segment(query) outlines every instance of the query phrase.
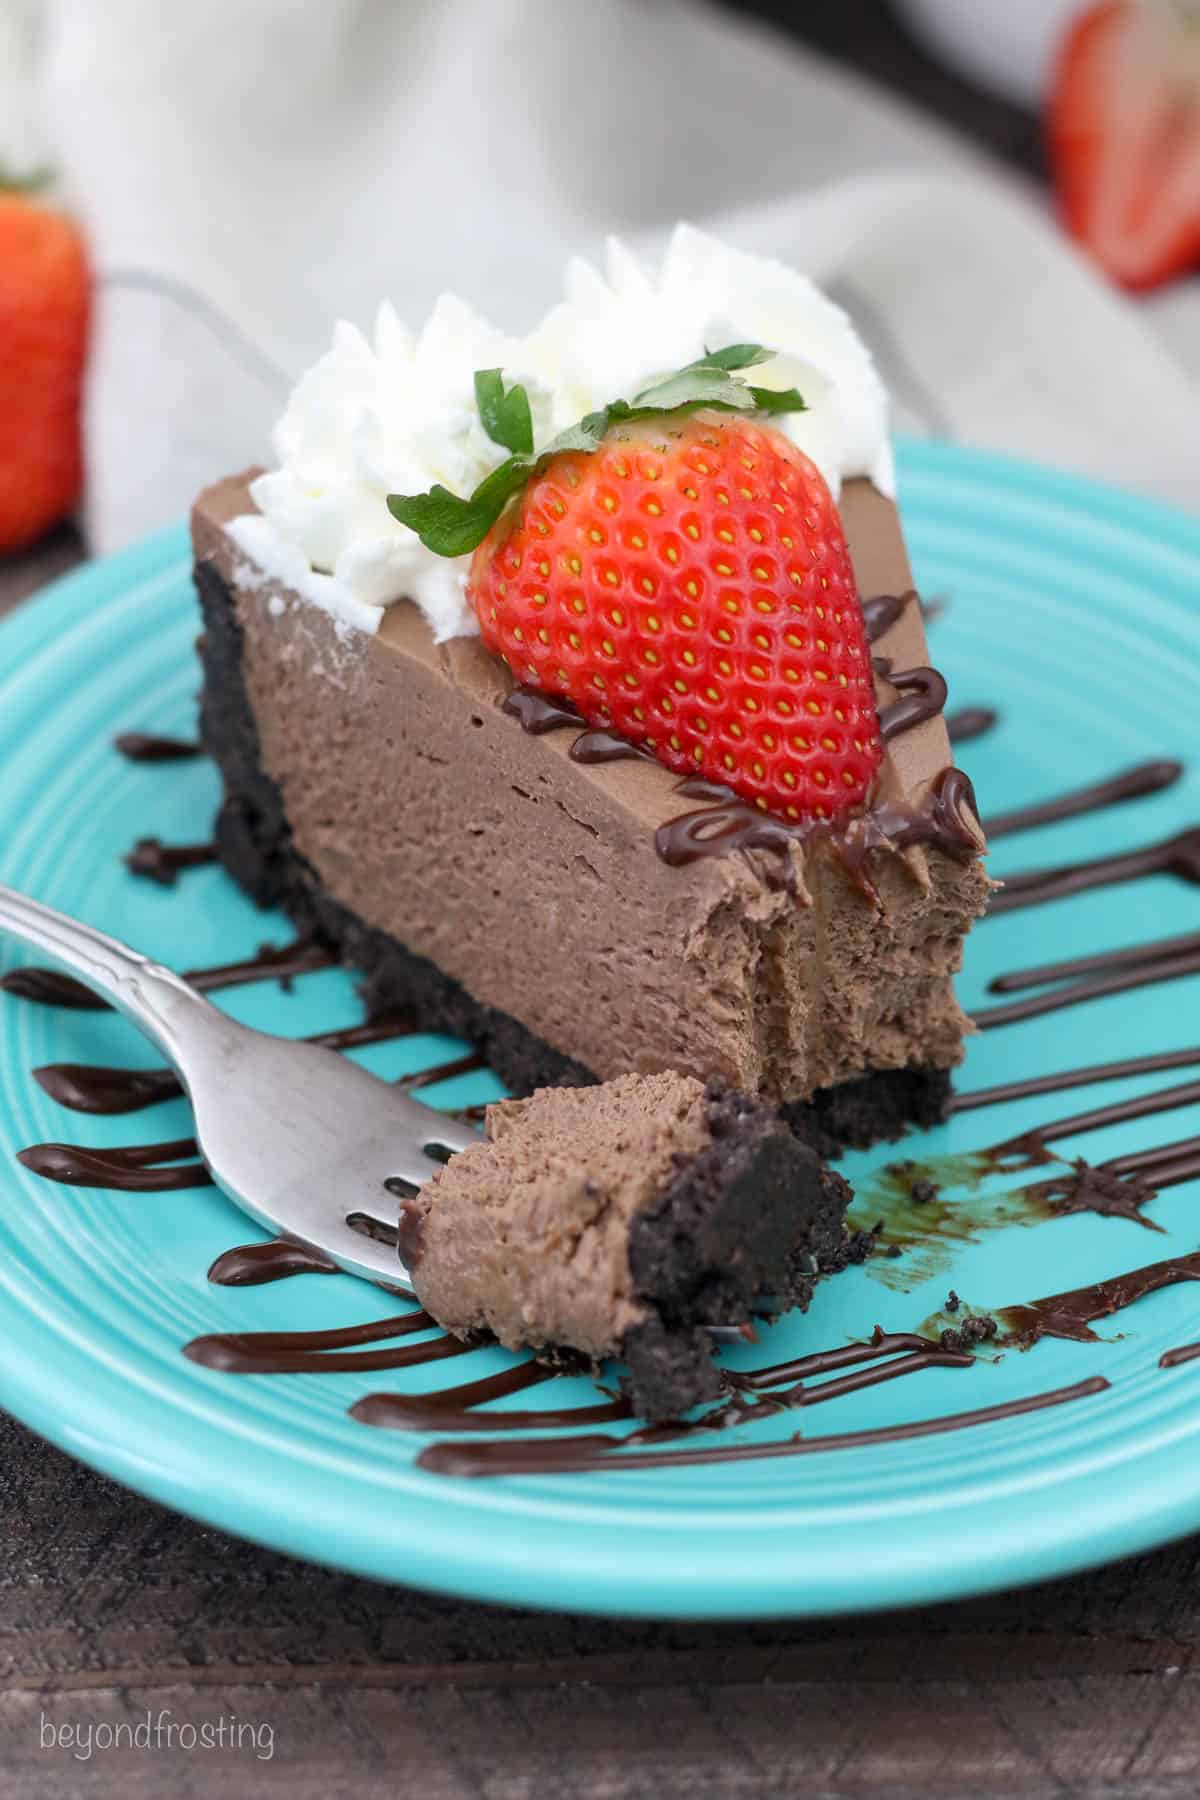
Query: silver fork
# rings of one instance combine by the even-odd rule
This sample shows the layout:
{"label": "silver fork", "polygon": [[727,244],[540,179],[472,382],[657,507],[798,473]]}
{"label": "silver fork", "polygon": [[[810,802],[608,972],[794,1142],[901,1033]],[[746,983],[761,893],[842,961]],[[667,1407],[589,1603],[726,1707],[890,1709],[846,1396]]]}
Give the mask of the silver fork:
{"label": "silver fork", "polygon": [[217,1183],[240,1208],[274,1233],[305,1242],[354,1275],[397,1289],[412,1287],[396,1249],[355,1229],[348,1220],[394,1227],[398,1207],[387,1200],[386,1180],[416,1189],[453,1153],[478,1141],[476,1132],[410,1097],[326,1047],[289,1040],[248,1028],[227,1016],[175,973],[96,930],[0,884],[0,926],[60,964],[131,1020],[157,1045],[177,1073],[193,1107],[199,1151]]}

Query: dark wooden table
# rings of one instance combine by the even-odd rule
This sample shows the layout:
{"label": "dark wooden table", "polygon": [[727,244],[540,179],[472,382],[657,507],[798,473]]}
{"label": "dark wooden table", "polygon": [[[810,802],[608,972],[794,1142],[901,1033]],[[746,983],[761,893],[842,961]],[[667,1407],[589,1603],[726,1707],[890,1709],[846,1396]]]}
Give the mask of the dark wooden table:
{"label": "dark wooden table", "polygon": [[[200,1527],[112,1484],[0,1417],[0,1797],[288,1795],[294,1800],[389,1794],[433,1800],[614,1800],[777,1795],[902,1797],[1196,1796],[1200,1785],[1200,1539],[1099,1572],[1012,1595],[860,1621],[722,1626],[636,1624],[502,1610],[424,1596],[312,1568]],[[974,95],[929,65],[871,0],[814,9],[802,29],[825,49],[898,83],[1031,171],[1038,167],[1037,129],[1022,114]],[[0,567],[0,612],[78,559],[79,539],[66,528],[35,553]],[[789,0],[753,0],[748,8],[788,24]]]}

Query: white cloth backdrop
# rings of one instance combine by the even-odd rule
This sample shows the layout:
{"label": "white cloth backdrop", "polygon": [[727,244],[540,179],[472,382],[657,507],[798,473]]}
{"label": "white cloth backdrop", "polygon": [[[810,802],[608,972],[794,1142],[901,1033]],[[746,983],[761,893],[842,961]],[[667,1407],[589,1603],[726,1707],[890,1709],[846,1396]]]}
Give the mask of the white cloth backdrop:
{"label": "white cloth backdrop", "polygon": [[0,114],[43,142],[89,231],[101,283],[88,406],[90,534],[101,551],[181,513],[204,480],[269,453],[269,431],[292,377],[324,347],[337,315],[368,323],[384,294],[417,323],[441,288],[454,288],[503,324],[519,328],[545,307],[570,249],[594,250],[609,230],[649,243],[680,215],[807,268],[854,308],[895,395],[897,424],[1080,469],[1200,507],[1200,283],[1135,306],[1102,284],[1051,227],[1043,200],[909,107],[734,14],[694,0],[56,0],[0,0],[0,80],[19,84],[20,102]]}

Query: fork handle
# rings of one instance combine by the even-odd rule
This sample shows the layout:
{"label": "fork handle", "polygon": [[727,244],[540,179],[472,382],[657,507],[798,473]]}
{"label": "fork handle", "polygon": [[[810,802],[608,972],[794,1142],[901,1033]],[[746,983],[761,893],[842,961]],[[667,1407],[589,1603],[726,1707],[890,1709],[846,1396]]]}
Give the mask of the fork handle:
{"label": "fork handle", "polygon": [[189,1027],[223,1022],[224,1015],[173,971],[139,954],[117,940],[0,883],[0,930],[7,931],[67,968],[89,988],[101,995],[152,1039],[179,1071]]}

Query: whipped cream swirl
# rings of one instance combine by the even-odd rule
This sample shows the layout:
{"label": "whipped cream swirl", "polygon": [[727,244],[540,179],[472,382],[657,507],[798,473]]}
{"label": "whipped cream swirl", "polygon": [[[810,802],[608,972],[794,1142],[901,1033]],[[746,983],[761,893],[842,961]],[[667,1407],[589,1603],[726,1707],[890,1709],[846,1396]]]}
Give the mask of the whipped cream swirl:
{"label": "whipped cream swirl", "polygon": [[343,626],[374,632],[389,604],[406,597],[421,606],[438,642],[478,629],[464,592],[470,558],[447,560],[433,554],[386,510],[388,492],[417,493],[437,483],[466,496],[508,454],[488,438],[478,418],[472,380],[477,369],[501,367],[507,384],[522,381],[530,396],[537,449],[585,414],[729,342],[761,342],[777,353],[753,371],[758,386],[800,389],[809,411],[776,416],[771,422],[810,456],[837,497],[843,480],[860,474],[891,495],[893,475],[885,392],[867,350],[844,312],[806,278],[779,262],[737,251],[683,224],[676,229],[659,272],[648,274],[623,245],[610,240],[604,272],[579,258],[567,266],[563,298],[525,338],[508,338],[456,297],[442,296],[419,336],[406,331],[389,304],[381,307],[371,341],[349,324],[338,324],[330,350],[299,380],[273,438],[280,467],[252,484],[258,513],[234,520],[230,533],[257,568],[325,608]]}

